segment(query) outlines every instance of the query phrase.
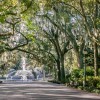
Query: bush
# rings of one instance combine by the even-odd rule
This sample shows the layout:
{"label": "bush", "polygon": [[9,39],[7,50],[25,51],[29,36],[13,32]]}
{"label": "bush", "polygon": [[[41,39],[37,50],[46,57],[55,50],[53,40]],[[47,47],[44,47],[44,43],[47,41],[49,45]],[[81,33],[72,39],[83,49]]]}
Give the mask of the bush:
{"label": "bush", "polygon": [[82,70],[78,69],[74,69],[72,72],[71,77],[74,78],[80,78],[81,77],[80,72]]}
{"label": "bush", "polygon": [[[96,77],[94,77],[94,69],[91,67],[87,67],[86,70],[86,87],[85,85],[84,90],[91,92],[100,93],[100,76]],[[68,83],[66,83],[68,86],[75,87],[79,89],[83,89],[83,85],[84,75],[83,77],[84,73],[84,69],[74,69],[70,75],[66,75],[66,82]]]}
{"label": "bush", "polygon": [[83,78],[79,78],[78,80],[78,84],[79,86],[83,86]]}
{"label": "bush", "polygon": [[79,90],[83,90],[83,86],[79,86],[77,87]]}
{"label": "bush", "polygon": [[97,84],[99,84],[100,82],[100,77],[92,77],[88,76],[87,79],[87,86],[91,86],[92,87],[97,88]]}
{"label": "bush", "polygon": [[71,75],[69,74],[67,75],[66,76],[66,82],[69,83],[70,81]]}
{"label": "bush", "polygon": [[98,71],[99,77],[100,75],[100,67]]}
{"label": "bush", "polygon": [[100,77],[93,77],[93,86],[96,87],[97,87],[97,84],[100,83]]}
{"label": "bush", "polygon": [[87,91],[91,92],[95,89],[93,87],[89,86],[90,87],[85,87],[86,92]]}
{"label": "bush", "polygon": [[94,70],[92,66],[88,67],[86,69],[86,75],[89,76],[94,76]]}
{"label": "bush", "polygon": [[100,93],[100,90],[96,89],[95,89],[91,92]]}
{"label": "bush", "polygon": [[97,88],[100,89],[100,82],[98,83],[97,84]]}

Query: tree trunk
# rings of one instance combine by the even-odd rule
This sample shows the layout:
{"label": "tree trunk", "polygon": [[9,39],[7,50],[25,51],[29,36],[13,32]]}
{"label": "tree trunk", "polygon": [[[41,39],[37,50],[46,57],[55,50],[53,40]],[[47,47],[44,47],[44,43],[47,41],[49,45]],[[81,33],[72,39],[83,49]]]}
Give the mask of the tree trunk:
{"label": "tree trunk", "polygon": [[79,68],[83,68],[84,67],[83,58],[83,53],[77,53],[79,52],[76,53],[78,65]]}
{"label": "tree trunk", "polygon": [[[98,76],[98,46],[96,42],[94,42],[94,69],[95,67],[94,74],[96,76]],[[96,26],[98,26],[96,20],[99,16],[99,9],[98,11],[99,7],[99,4],[97,2],[97,0],[96,0],[95,11],[94,15],[95,13],[95,30],[96,30],[100,29]],[[98,36],[95,38],[99,37],[99,34]],[[99,39],[100,38],[98,38],[98,39]]]}
{"label": "tree trunk", "polygon": [[61,62],[61,80],[64,84],[65,80],[65,75],[64,62],[64,55],[61,55],[61,60],[60,58]]}
{"label": "tree trunk", "polygon": [[96,42],[94,42],[94,69],[95,67],[94,74],[96,76],[98,76],[98,47]]}
{"label": "tree trunk", "polygon": [[57,80],[57,70],[55,66],[54,67],[54,79]]}
{"label": "tree trunk", "polygon": [[61,74],[60,63],[59,58],[57,61],[57,66],[58,72],[57,70],[58,77],[58,81],[61,81]]}

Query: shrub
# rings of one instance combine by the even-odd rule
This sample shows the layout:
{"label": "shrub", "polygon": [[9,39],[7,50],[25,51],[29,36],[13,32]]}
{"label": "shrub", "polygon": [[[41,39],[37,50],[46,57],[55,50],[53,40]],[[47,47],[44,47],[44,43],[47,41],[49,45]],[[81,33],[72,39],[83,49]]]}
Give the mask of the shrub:
{"label": "shrub", "polygon": [[80,90],[83,90],[83,86],[78,86],[79,91]]}
{"label": "shrub", "polygon": [[94,76],[94,70],[92,66],[88,67],[86,69],[86,75],[89,76]]}
{"label": "shrub", "polygon": [[99,77],[100,75],[100,67],[98,71]]}
{"label": "shrub", "polygon": [[79,86],[83,86],[83,78],[79,78],[78,80],[78,84]]}
{"label": "shrub", "polygon": [[97,84],[100,83],[100,77],[93,77],[93,86],[96,87],[97,87]]}
{"label": "shrub", "polygon": [[[86,86],[84,88],[85,90],[91,92],[100,93],[100,76],[96,77],[94,77],[94,69],[91,67],[87,67],[86,70]],[[68,86],[69,84],[72,88],[73,86],[79,89],[83,89],[83,85],[84,75],[83,77],[84,73],[84,69],[74,69],[71,73],[71,74],[66,76],[66,81]]]}
{"label": "shrub", "polygon": [[74,78],[80,78],[80,71],[82,70],[78,69],[74,69],[72,72],[71,77]]}
{"label": "shrub", "polygon": [[97,88],[97,84],[99,84],[100,82],[100,77],[92,77],[88,76],[87,79],[87,85],[89,86],[93,86],[91,87]]}
{"label": "shrub", "polygon": [[71,74],[67,74],[69,75],[66,75],[66,82],[69,83],[70,82]]}
{"label": "shrub", "polygon": [[100,82],[98,83],[97,84],[97,88],[100,89]]}
{"label": "shrub", "polygon": [[100,93],[100,90],[96,89],[95,89],[91,92]]}

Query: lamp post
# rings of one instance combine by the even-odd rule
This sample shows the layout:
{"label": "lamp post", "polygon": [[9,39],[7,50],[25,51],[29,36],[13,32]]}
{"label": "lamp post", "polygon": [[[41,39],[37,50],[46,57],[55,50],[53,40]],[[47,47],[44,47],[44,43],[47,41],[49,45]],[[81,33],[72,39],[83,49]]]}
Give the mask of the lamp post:
{"label": "lamp post", "polygon": [[85,59],[85,54],[86,54],[88,53],[84,50],[83,52],[84,56],[84,69],[83,82],[83,87],[87,86],[86,85],[86,66],[85,62],[86,64]]}

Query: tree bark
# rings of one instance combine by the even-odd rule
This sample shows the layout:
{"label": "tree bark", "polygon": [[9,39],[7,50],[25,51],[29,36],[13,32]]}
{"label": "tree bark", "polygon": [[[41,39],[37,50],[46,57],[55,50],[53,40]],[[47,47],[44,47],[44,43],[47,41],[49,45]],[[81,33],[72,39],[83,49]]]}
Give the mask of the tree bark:
{"label": "tree bark", "polygon": [[64,55],[61,55],[61,60],[60,58],[61,62],[61,80],[64,84],[65,80],[65,74],[64,61]]}
{"label": "tree bark", "polygon": [[58,81],[61,81],[61,74],[60,63],[59,58],[57,61],[57,66],[58,72],[57,70],[58,77]]}
{"label": "tree bark", "polygon": [[96,76],[98,76],[98,47],[96,42],[94,42],[94,69],[95,67],[94,74]]}
{"label": "tree bark", "polygon": [[81,52],[82,53],[76,52],[77,59],[78,65],[79,68],[83,68],[84,66],[83,57],[83,53]]}
{"label": "tree bark", "polygon": [[[94,69],[94,75],[97,76],[98,76],[98,45],[95,41],[94,44],[94,67],[95,71]],[[99,19],[99,12],[98,8],[99,10],[98,1],[96,0],[95,11],[94,15],[95,13],[95,24],[94,24],[95,26],[95,30],[98,30],[98,28],[97,25],[98,27],[96,20],[98,17]],[[96,36],[98,39],[99,34],[98,36]]]}

